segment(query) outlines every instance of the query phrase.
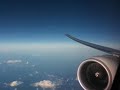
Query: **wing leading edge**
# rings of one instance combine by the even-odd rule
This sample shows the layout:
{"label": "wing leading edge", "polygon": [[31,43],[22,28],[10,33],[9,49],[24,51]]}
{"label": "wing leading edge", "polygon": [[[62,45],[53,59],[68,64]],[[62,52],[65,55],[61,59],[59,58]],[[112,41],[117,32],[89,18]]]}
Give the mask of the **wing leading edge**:
{"label": "wing leading edge", "polygon": [[81,40],[72,36],[68,34],[66,34],[66,36],[73,40],[77,42],[85,45],[93,48],[99,50],[113,55],[120,56],[120,51],[115,49],[103,46],[95,44]]}

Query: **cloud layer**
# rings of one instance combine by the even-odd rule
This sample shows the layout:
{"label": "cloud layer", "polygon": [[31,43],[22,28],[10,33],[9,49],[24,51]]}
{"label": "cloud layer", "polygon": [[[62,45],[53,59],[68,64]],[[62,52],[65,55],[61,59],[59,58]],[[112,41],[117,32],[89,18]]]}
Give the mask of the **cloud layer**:
{"label": "cloud layer", "polygon": [[10,83],[9,86],[14,87],[21,85],[23,82],[19,81],[14,81]]}
{"label": "cloud layer", "polygon": [[20,63],[23,61],[19,60],[9,60],[5,63],[9,64],[13,64]]}
{"label": "cloud layer", "polygon": [[47,89],[47,88],[52,89],[56,87],[56,84],[49,80],[42,80],[44,81],[37,82],[33,84],[31,84],[35,87],[39,87]]}

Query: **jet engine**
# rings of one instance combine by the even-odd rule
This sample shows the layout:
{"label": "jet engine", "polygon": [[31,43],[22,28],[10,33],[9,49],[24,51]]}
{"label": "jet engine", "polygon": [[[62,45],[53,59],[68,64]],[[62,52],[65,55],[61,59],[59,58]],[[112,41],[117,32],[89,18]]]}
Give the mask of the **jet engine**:
{"label": "jet engine", "polygon": [[79,65],[77,73],[77,78],[80,84],[83,88],[85,90],[110,90],[112,86],[117,70],[119,65],[120,65],[119,61],[120,55],[120,50],[114,49],[112,48],[99,45],[89,42],[84,41],[72,36],[68,34],[66,34],[66,36],[75,41],[82,44],[98,50],[111,54],[109,55],[99,56],[90,58],[84,61]]}
{"label": "jet engine", "polygon": [[119,64],[119,61],[117,57],[115,56],[109,55],[105,55],[103,56],[99,56],[90,58],[84,61],[79,65],[77,73],[77,77],[80,84],[84,90],[110,90],[111,87],[115,76],[116,74],[117,68]]}

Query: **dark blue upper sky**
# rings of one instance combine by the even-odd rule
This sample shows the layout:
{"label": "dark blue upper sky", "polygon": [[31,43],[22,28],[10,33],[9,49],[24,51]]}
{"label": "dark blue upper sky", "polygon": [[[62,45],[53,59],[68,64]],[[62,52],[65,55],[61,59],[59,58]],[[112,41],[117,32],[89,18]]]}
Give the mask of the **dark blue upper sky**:
{"label": "dark blue upper sky", "polygon": [[30,41],[30,42],[35,41],[55,41],[60,42],[58,41],[63,41],[67,40],[64,34],[67,33],[74,35],[81,38],[85,40],[96,40],[96,42],[99,38],[99,41],[114,41],[118,42],[120,39],[120,26],[119,22],[120,8],[117,1],[103,0],[1,0],[0,3],[0,41],[2,42],[15,41],[13,42]]}

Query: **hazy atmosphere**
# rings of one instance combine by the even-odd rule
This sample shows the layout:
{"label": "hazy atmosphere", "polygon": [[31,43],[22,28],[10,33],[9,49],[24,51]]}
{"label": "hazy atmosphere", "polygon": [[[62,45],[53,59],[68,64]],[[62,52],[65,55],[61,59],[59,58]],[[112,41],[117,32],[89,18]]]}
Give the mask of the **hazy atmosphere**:
{"label": "hazy atmosphere", "polygon": [[82,89],[77,80],[76,75],[77,69],[79,64],[84,60],[92,56],[107,54],[82,45],[71,40],[64,35],[68,33],[72,35],[83,40],[110,47],[120,49],[120,33],[119,14],[120,16],[119,10],[119,6],[116,1],[112,2],[107,0],[50,0],[4,0],[0,2],[0,90],[82,90]]}

